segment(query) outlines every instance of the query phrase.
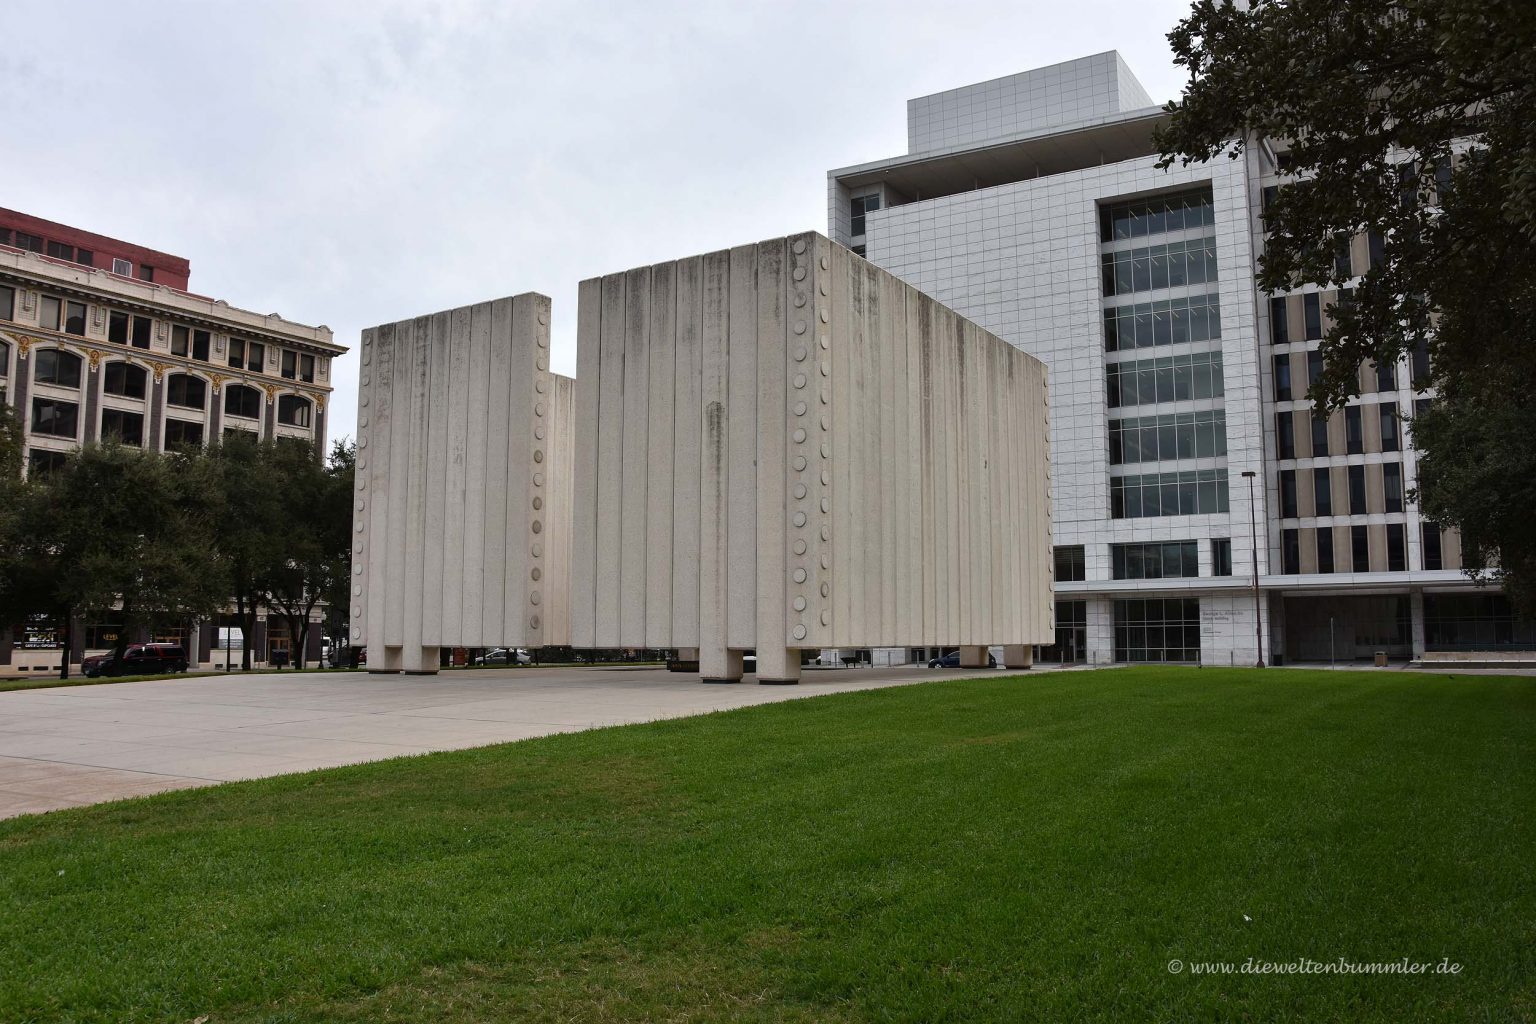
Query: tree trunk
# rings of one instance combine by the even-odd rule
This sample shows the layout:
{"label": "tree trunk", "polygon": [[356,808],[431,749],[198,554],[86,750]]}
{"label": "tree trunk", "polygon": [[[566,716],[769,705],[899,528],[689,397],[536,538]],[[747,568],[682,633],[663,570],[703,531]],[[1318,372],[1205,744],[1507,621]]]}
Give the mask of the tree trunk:
{"label": "tree trunk", "polygon": [[73,618],[72,609],[66,608],[64,614],[63,643],[63,652],[59,675],[59,680],[67,680],[71,677],[69,672],[73,641]]}
{"label": "tree trunk", "polygon": [[254,632],[254,609],[251,610],[248,621],[246,594],[242,591],[237,591],[236,603],[237,607],[237,619],[242,630],[242,671],[249,671],[251,667],[250,660],[250,645],[252,641]]}
{"label": "tree trunk", "polygon": [[298,669],[306,668],[307,639],[310,628],[309,617],[307,613],[298,618],[300,625],[296,632],[290,624],[290,635],[297,634],[297,649],[290,661]]}

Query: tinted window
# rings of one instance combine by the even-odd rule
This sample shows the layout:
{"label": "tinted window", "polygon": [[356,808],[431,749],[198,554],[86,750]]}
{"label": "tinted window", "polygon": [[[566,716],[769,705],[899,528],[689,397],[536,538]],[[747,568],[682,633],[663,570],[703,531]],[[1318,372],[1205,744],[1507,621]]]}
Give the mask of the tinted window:
{"label": "tinted window", "polygon": [[81,359],[73,354],[52,349],[35,352],[34,380],[38,383],[70,388],[80,387],[81,371]]}
{"label": "tinted window", "polygon": [[144,419],[143,414],[123,410],[107,408],[103,410],[101,431],[103,439],[115,439],[124,444],[142,447]]}
{"label": "tinted window", "polygon": [[78,407],[75,403],[37,397],[33,402],[32,431],[39,434],[61,437],[73,438],[77,436],[78,416]]}
{"label": "tinted window", "polygon": [[120,362],[113,362],[106,365],[103,372],[103,390],[107,394],[140,399],[145,398],[147,374],[143,368]]}

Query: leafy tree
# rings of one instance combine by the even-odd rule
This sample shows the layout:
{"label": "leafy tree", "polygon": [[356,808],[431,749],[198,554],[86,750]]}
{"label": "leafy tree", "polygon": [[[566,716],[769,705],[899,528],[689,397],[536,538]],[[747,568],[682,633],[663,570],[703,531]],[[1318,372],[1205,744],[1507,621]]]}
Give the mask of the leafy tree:
{"label": "leafy tree", "polygon": [[71,622],[82,613],[113,614],[123,623],[115,649],[120,657],[134,628],[210,615],[224,600],[222,584],[207,566],[216,504],[210,496],[209,476],[200,454],[158,454],[110,443],[88,446],[70,455],[62,467],[27,486],[21,510],[22,544],[33,611],[54,611],[65,624],[66,653],[60,675],[67,679]]}
{"label": "leafy tree", "polygon": [[1255,0],[1242,6],[1223,0],[1200,0],[1169,36],[1177,63],[1189,70],[1189,85],[1157,139],[1165,163],[1203,161],[1271,139],[1286,150],[1292,179],[1267,209],[1268,242],[1260,263],[1260,287],[1278,291],[1302,282],[1340,286],[1335,247],[1362,232],[1380,239],[1382,255],[1355,286],[1352,301],[1336,305],[1322,348],[1326,371],[1308,394],[1321,409],[1336,407],[1358,392],[1357,371],[1363,360],[1395,360],[1407,352],[1428,351],[1432,371],[1415,385],[1435,389],[1434,403],[1413,421],[1414,443],[1420,454],[1418,498],[1427,517],[1460,530],[1468,572],[1499,579],[1519,606],[1536,610],[1536,448],[1524,441],[1536,428],[1536,138],[1536,5],[1526,0]]}
{"label": "leafy tree", "polygon": [[1,628],[9,628],[9,624],[20,621],[37,608],[34,575],[28,563],[28,551],[25,545],[24,516],[28,484],[22,477],[23,436],[21,424],[10,406],[0,402],[0,620]]}
{"label": "leafy tree", "polygon": [[345,640],[350,645],[350,620],[353,543],[353,502],[355,487],[356,443],[349,438],[333,443],[327,468],[334,485],[327,508],[329,536],[331,540],[335,568],[328,576],[322,598],[327,606],[327,622],[331,636]]}
{"label": "leafy tree", "polygon": [[335,445],[329,465],[321,467],[310,444],[279,441],[270,452],[281,488],[285,543],[282,561],[272,566],[266,584],[269,606],[283,616],[296,645],[294,665],[304,668],[313,611],[322,602],[347,601],[354,454],[351,446]]}
{"label": "leafy tree", "polygon": [[222,505],[213,545],[228,600],[232,599],[245,641],[242,646],[242,669],[251,669],[251,648],[258,612],[264,603],[271,580],[285,561],[289,539],[283,534],[288,525],[285,513],[281,467],[272,441],[261,441],[241,430],[228,435],[207,453],[215,488]]}

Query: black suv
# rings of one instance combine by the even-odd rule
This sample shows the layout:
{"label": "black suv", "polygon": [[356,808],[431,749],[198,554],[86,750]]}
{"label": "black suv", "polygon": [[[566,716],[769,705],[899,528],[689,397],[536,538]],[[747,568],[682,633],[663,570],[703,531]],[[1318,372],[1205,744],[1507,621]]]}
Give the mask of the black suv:
{"label": "black suv", "polygon": [[88,677],[140,675],[153,675],[188,671],[189,666],[185,650],[180,644],[168,643],[152,643],[148,644],[131,644],[126,648],[120,661],[113,653],[85,659],[82,665],[82,673]]}

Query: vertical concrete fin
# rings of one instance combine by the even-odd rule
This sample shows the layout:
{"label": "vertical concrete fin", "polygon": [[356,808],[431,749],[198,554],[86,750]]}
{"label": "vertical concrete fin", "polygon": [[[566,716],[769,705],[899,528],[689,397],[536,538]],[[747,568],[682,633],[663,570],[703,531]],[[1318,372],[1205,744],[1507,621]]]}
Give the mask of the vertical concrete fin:
{"label": "vertical concrete fin", "polygon": [[572,498],[571,578],[570,591],[570,642],[574,647],[596,647],[597,524],[599,464],[600,352],[602,337],[603,288],[601,278],[581,281],[578,294],[577,357],[578,372],[574,390],[574,418],[573,457],[575,477]]}
{"label": "vertical concrete fin", "polygon": [[598,434],[602,440],[598,449],[598,477],[597,481],[595,647],[616,647],[620,645],[621,611],[622,498],[625,421],[625,278],[622,273],[602,277],[602,309],[598,383],[601,390],[598,406]]}
{"label": "vertical concrete fin", "polygon": [[902,405],[897,363],[905,351],[899,344],[899,326],[904,322],[904,299],[906,288],[895,277],[883,272],[879,275],[879,285],[877,345],[872,347],[877,359],[875,370],[879,384],[879,539],[880,584],[879,643],[900,645],[907,642],[907,635],[899,627],[898,610],[905,597],[904,572],[898,572],[898,537],[901,525],[898,485],[901,479],[901,444],[910,429],[910,421],[903,421],[898,415]]}
{"label": "vertical concrete fin", "polygon": [[676,442],[674,427],[678,370],[676,357],[677,281],[678,263],[665,263],[651,269],[648,338],[648,414],[646,467],[644,637],[644,646],[654,648],[670,647],[675,628],[672,616],[674,508],[675,496],[674,465]]}
{"label": "vertical concrete fin", "polygon": [[731,254],[723,250],[703,256],[700,310],[701,386],[700,508],[699,607],[699,643],[702,671],[706,676],[727,671],[728,549],[727,510],[729,426],[728,357]]}
{"label": "vertical concrete fin", "polygon": [[422,609],[422,643],[427,646],[445,647],[443,586],[445,575],[445,544],[449,506],[445,498],[447,460],[449,392],[449,314],[440,311],[426,319],[426,329],[429,365],[427,373],[428,384],[425,415],[427,420],[426,463],[425,547],[420,581]]}
{"label": "vertical concrete fin", "polygon": [[[833,354],[834,274],[833,247],[828,239],[811,233],[795,240],[795,270],[805,269],[806,277],[793,283],[795,316],[803,312],[809,326],[804,359],[798,346],[791,354],[789,398],[794,429],[803,429],[805,434],[791,433],[795,443],[791,463],[797,499],[806,488],[797,512],[803,512],[807,521],[792,542],[791,553],[802,558],[812,584],[791,597],[791,606],[808,632],[800,646],[821,648],[833,646],[833,545],[835,513],[832,488],[833,420],[832,400],[837,386],[838,369]],[[799,600],[803,597],[806,606],[801,610]]]}
{"label": "vertical concrete fin", "polygon": [[493,640],[486,635],[483,613],[486,571],[485,556],[485,513],[487,497],[487,435],[491,420],[489,399],[491,304],[487,302],[470,307],[469,330],[468,433],[466,447],[464,521],[464,599],[463,603],[464,643],[472,647],[489,646]]}
{"label": "vertical concrete fin", "polygon": [[701,499],[700,486],[703,427],[702,391],[703,371],[701,343],[703,259],[697,256],[676,263],[676,302],[675,403],[673,412],[674,478],[672,514],[672,558],[671,563],[673,644],[683,647],[699,647],[700,589],[699,560],[694,553],[701,551],[700,516]]}
{"label": "vertical concrete fin", "polygon": [[408,652],[420,650],[423,646],[426,515],[428,483],[427,445],[430,378],[430,317],[419,317],[412,321],[409,347],[403,352],[408,358],[407,394],[410,405],[410,414],[406,426],[406,489],[402,645]]}
{"label": "vertical concrete fin", "polygon": [[[353,539],[354,578],[351,588],[352,633],[350,639],[353,645],[382,642],[383,562],[387,548],[372,538],[384,536],[388,503],[373,500],[381,477],[376,467],[379,447],[375,442],[379,389],[375,385],[378,375],[379,327],[362,331],[359,361],[359,388],[357,429],[356,484]],[[210,400],[216,404],[219,398],[215,394]],[[363,566],[363,573],[355,572],[358,566]]]}
{"label": "vertical concrete fin", "polygon": [[[506,541],[504,553],[502,627],[503,637],[524,636],[530,645],[544,644],[549,615],[545,605],[550,539],[557,529],[549,494],[557,475],[549,457],[556,433],[552,409],[553,376],[549,371],[550,300],[543,296],[527,292],[510,299],[508,333],[511,356],[511,377],[507,391],[508,449],[506,475]],[[568,584],[563,578],[558,587],[565,590]]]}
{"label": "vertical concrete fin", "polygon": [[448,376],[447,432],[444,499],[446,524],[443,555],[443,605],[444,627],[442,639],[444,646],[465,646],[471,633],[466,629],[463,612],[466,587],[465,543],[469,430],[471,382],[470,369],[470,308],[462,307],[447,312]]}
{"label": "vertical concrete fin", "polygon": [[[551,374],[553,386],[550,408],[548,476],[549,488],[546,503],[545,531],[548,556],[543,572],[546,593],[543,642],[547,645],[565,646],[571,643],[571,576],[575,432],[574,419],[575,382],[570,378]],[[543,325],[544,349],[548,353],[547,305],[546,321]]]}
{"label": "vertical concrete fin", "polygon": [[397,323],[391,338],[391,415],[389,420],[390,472],[388,542],[389,555],[386,572],[385,615],[383,643],[388,647],[402,646],[404,642],[404,603],[405,599],[408,519],[409,441],[411,410],[411,375],[410,368],[411,346],[414,333],[412,320]]}
{"label": "vertical concrete fin", "polygon": [[[788,439],[786,408],[786,347],[805,348],[810,323],[799,312],[789,318],[786,295],[788,244],[785,238],[759,244],[756,259],[756,368],[756,422],[754,430],[757,441],[755,502],[756,538],[755,636],[760,678],[784,678],[782,664],[768,668],[764,659],[783,658],[777,652],[789,645],[785,573],[788,505],[786,490]],[[803,586],[809,576],[803,566],[790,568]],[[786,587],[791,593],[797,587],[793,578]]]}
{"label": "vertical concrete fin", "polygon": [[[509,464],[513,443],[509,415],[512,403],[508,401],[513,389],[514,330],[512,298],[502,298],[490,302],[487,336],[488,381],[484,450],[484,502],[480,642],[486,645],[496,644],[505,631],[508,578],[506,560],[510,534],[515,528],[509,520]],[[519,372],[519,388],[528,387],[526,372]],[[517,445],[526,445],[526,437],[518,437]]]}
{"label": "vertical concrete fin", "polygon": [[731,249],[728,318],[728,403],[726,519],[727,536],[727,641],[730,648],[745,649],[755,646],[756,570],[757,553],[756,532],[757,446],[756,402],[757,348],[756,283],[758,250],[755,244]]}
{"label": "vertical concrete fin", "polygon": [[857,370],[853,357],[856,316],[862,316],[862,302],[855,303],[862,291],[855,265],[860,261],[848,250],[840,246],[832,249],[830,277],[831,336],[830,363],[832,429],[829,491],[833,512],[830,542],[832,561],[831,611],[832,615],[830,646],[839,647],[853,644],[856,630],[852,620],[853,593],[863,585],[855,575],[857,543],[854,534],[856,479],[854,468],[855,397],[853,379]]}
{"label": "vertical concrete fin", "polygon": [[625,305],[623,326],[624,392],[620,560],[618,567],[621,594],[619,644],[626,647],[646,646],[647,546],[646,532],[649,477],[649,343],[652,268],[646,267],[629,271],[625,276]]}

